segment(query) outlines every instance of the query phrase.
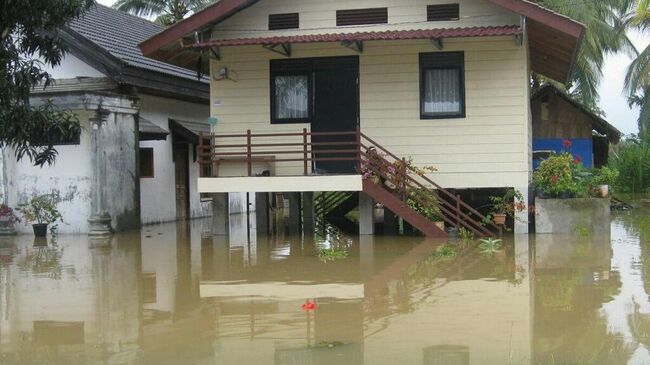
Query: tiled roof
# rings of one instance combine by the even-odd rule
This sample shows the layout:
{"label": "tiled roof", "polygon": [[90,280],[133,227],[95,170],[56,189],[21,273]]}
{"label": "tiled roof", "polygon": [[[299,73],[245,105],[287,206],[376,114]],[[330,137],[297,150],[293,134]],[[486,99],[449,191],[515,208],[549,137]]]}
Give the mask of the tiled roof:
{"label": "tiled roof", "polygon": [[414,39],[424,39],[449,38],[504,36],[513,36],[521,33],[521,28],[518,26],[494,26],[490,27],[478,27],[435,29],[360,32],[350,33],[336,33],[305,35],[247,38],[214,40],[202,43],[187,45],[186,48],[198,48],[214,46],[269,45],[287,43],[305,43],[328,42],[355,41],[397,40]]}
{"label": "tiled roof", "polygon": [[166,28],[149,21],[112,8],[97,4],[79,19],[73,21],[68,25],[70,29],[92,42],[129,66],[193,80],[196,80],[196,72],[143,56],[138,44],[150,38]]}

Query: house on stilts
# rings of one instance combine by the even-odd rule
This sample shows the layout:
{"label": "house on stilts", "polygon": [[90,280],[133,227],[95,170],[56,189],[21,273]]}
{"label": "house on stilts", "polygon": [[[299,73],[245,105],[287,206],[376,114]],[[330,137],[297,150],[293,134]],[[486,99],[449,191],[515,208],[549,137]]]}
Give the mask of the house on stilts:
{"label": "house on stilts", "polygon": [[[314,1],[264,0],[222,0],[139,44],[144,56],[209,75],[212,133],[199,139],[198,155],[204,174],[194,182],[200,192],[214,195],[215,233],[227,233],[227,192],[250,192],[265,200],[269,193],[285,193],[296,208],[292,221],[311,220],[314,205],[342,213],[359,205],[360,234],[374,234],[375,202],[384,206],[387,230],[393,228],[395,215],[428,236],[446,236],[448,228],[464,228],[484,237],[496,234],[494,225],[483,226],[484,212],[478,210],[484,197],[498,189],[515,188],[528,197],[532,170],[533,135],[530,78],[532,71],[562,83],[569,79],[585,26],[526,0],[367,0],[351,3]],[[420,206],[437,206],[446,228],[440,227],[413,207],[413,202]],[[345,193],[337,205],[313,200],[315,192]],[[526,215],[514,225],[516,233],[527,233]],[[438,171],[421,171],[424,166],[434,166]],[[258,215],[263,215],[263,205],[258,200]]]}

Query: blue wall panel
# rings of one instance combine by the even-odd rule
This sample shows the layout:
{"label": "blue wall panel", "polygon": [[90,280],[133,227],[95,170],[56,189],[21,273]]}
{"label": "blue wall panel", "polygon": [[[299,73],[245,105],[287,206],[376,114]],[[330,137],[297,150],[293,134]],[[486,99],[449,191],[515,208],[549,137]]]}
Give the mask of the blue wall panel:
{"label": "blue wall panel", "polygon": [[[564,139],[533,139],[533,151],[554,151],[559,154],[565,152],[569,152],[575,157],[580,158],[585,167],[590,168],[594,166],[593,155],[593,139],[570,139],[572,146],[567,150],[564,146]],[[538,168],[541,161],[535,159],[533,163],[535,171]]]}

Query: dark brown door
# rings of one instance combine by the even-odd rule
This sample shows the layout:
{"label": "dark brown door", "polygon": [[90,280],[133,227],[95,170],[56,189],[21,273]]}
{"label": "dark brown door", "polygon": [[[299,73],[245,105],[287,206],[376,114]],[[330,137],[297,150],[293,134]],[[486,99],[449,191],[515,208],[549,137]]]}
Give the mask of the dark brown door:
{"label": "dark brown door", "polygon": [[176,213],[177,219],[185,219],[189,218],[189,144],[178,143],[174,144],[173,157],[175,167],[176,207]]}
{"label": "dark brown door", "polygon": [[[311,125],[312,132],[352,132],[357,129],[359,117],[359,90],[358,86],[359,70],[359,57],[337,57],[317,59],[313,61],[314,83],[314,115]],[[316,161],[314,167],[326,173],[355,173],[356,161]],[[329,145],[327,146],[315,146],[313,151],[319,151],[313,155],[317,158],[355,158],[355,153],[335,153],[334,150],[351,150],[355,146],[347,145]],[[352,134],[344,136],[316,136],[312,137],[312,142],[353,142],[357,138]]]}

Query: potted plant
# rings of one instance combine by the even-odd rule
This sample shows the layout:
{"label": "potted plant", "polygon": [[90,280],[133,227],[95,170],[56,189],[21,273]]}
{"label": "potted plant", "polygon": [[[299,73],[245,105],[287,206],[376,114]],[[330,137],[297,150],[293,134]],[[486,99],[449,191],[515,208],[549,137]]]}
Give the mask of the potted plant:
{"label": "potted plant", "polygon": [[46,237],[49,226],[51,234],[56,234],[57,225],[53,223],[58,221],[62,221],[62,216],[57,208],[58,202],[58,197],[54,194],[45,194],[32,197],[28,204],[21,206],[19,211],[27,224],[32,224],[35,236],[40,237]]}
{"label": "potted plant", "polygon": [[409,190],[408,194],[407,203],[409,207],[421,215],[427,218],[435,224],[439,228],[444,231],[445,229],[445,224],[443,214],[440,209],[438,200],[431,193],[428,189],[421,188]]}
{"label": "potted plant", "polygon": [[618,177],[619,173],[615,170],[608,167],[602,167],[602,168],[594,170],[590,183],[592,192],[594,196],[605,198],[609,197],[610,191],[609,186],[615,182]]}
{"label": "potted plant", "polygon": [[20,220],[15,213],[14,209],[13,209],[5,204],[0,204],[0,236],[5,235],[11,235],[15,234],[14,224]]}
{"label": "potted plant", "polygon": [[492,211],[490,215],[496,225],[505,225],[507,217],[510,216],[514,218],[515,213],[526,211],[526,204],[523,202],[524,198],[521,192],[514,189],[508,189],[504,195],[500,196],[490,196],[489,199],[492,204]]}

